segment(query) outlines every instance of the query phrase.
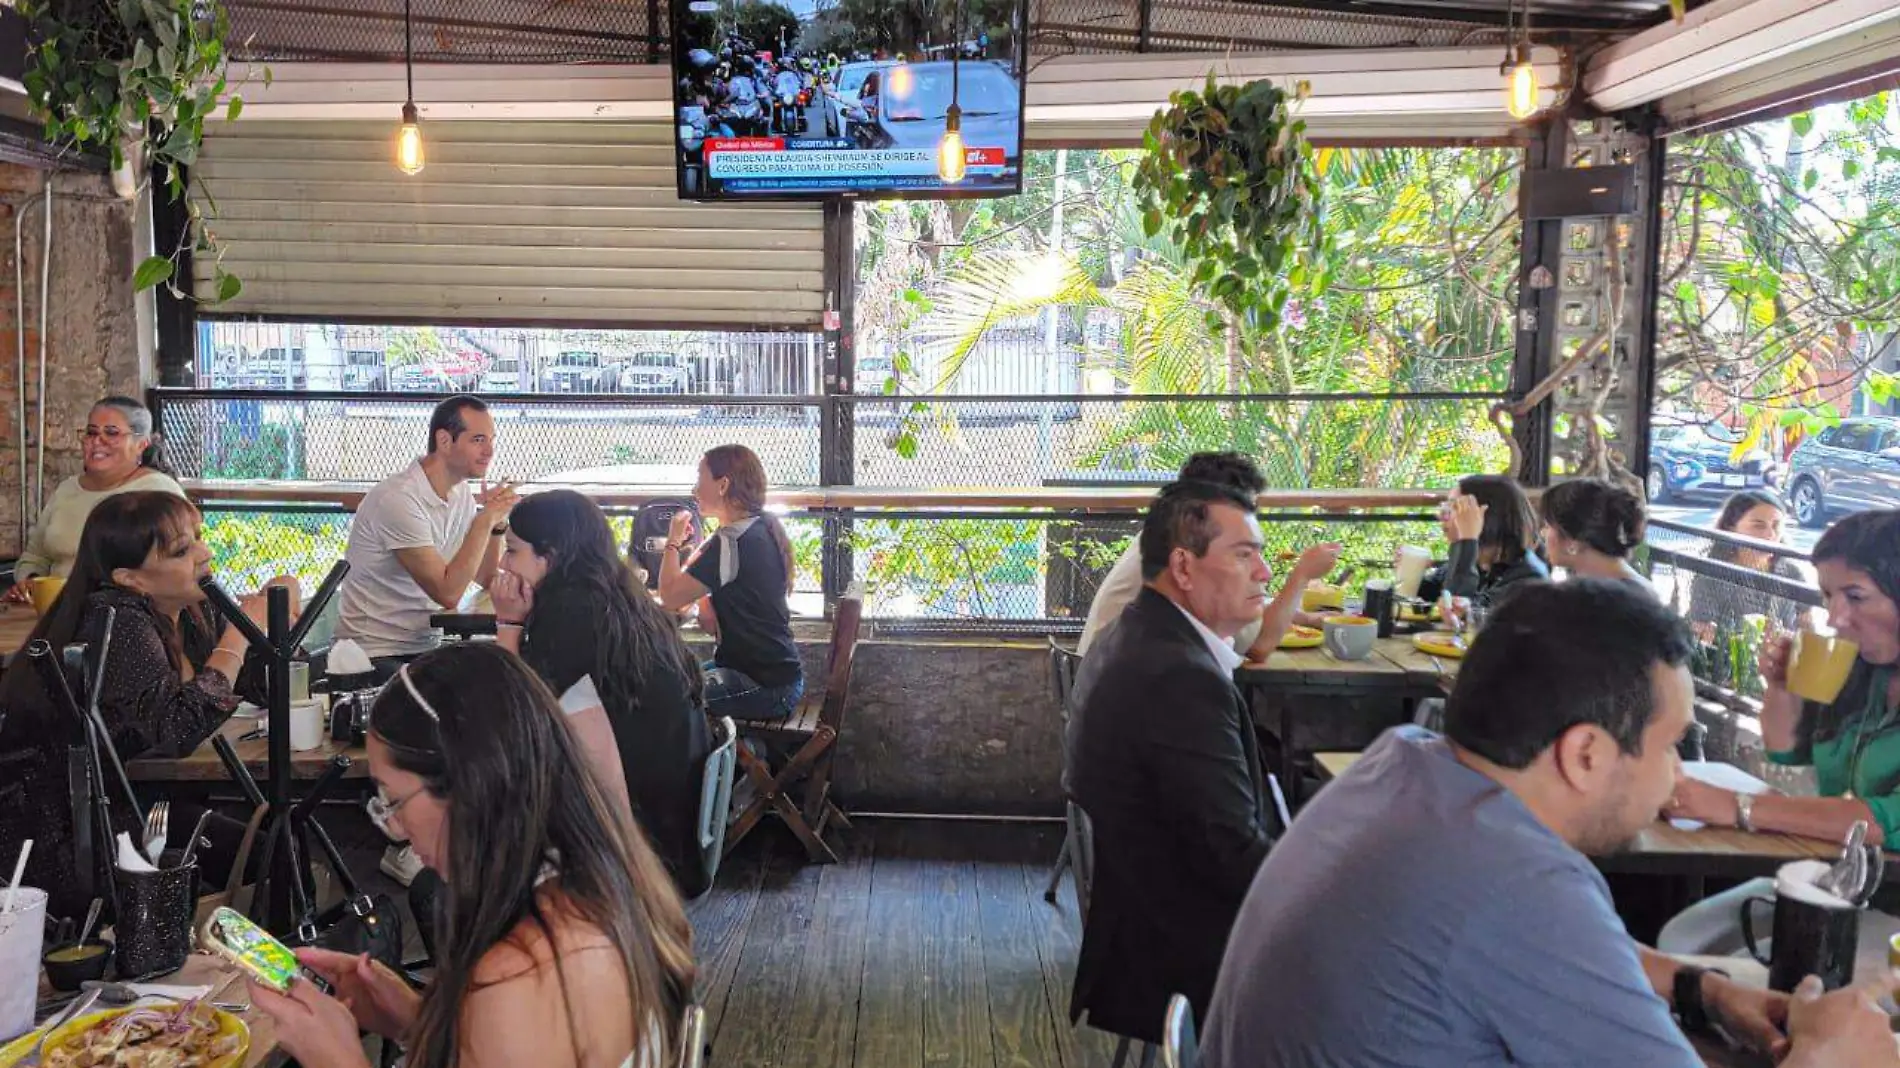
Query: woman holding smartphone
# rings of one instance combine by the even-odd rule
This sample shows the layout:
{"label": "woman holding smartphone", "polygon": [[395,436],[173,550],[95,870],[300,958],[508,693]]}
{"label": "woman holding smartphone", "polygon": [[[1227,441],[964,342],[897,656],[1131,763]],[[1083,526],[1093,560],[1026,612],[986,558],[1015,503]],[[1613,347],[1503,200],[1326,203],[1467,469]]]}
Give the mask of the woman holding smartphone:
{"label": "woman holding smartphone", "polygon": [[659,1068],[677,1063],[680,1016],[692,997],[694,971],[688,922],[672,882],[639,831],[615,809],[565,726],[554,694],[520,658],[490,643],[466,643],[439,649],[402,668],[384,688],[372,710],[367,754],[382,813],[405,833],[426,865],[442,874],[446,899],[434,982],[420,994],[368,957],[299,950],[298,961],[333,985],[334,996],[298,980],[285,995],[252,983],[253,1005],[272,1017],[280,1045],[306,1068],[368,1068],[358,1028],[402,1043],[410,1068]]}

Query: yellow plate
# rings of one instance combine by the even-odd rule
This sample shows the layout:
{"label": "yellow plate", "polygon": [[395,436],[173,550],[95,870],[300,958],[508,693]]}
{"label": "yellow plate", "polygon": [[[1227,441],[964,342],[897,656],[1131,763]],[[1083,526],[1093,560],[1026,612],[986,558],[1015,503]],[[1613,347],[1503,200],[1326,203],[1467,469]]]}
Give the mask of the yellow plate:
{"label": "yellow plate", "polygon": [[1307,649],[1320,647],[1324,642],[1323,633],[1316,630],[1309,634],[1302,634],[1294,629],[1289,629],[1277,645],[1278,649],[1289,650]]}
{"label": "yellow plate", "polygon": [[1413,643],[1418,650],[1431,655],[1455,659],[1460,659],[1465,655],[1466,649],[1461,638],[1448,632],[1434,632],[1413,635]]}
{"label": "yellow plate", "polygon": [[1416,623],[1436,621],[1441,618],[1436,605],[1426,610],[1420,611],[1407,607],[1400,607],[1397,611],[1397,619],[1402,622]]}
{"label": "yellow plate", "polygon": [[[239,1043],[236,1051],[209,1063],[205,1068],[240,1068],[244,1063],[250,1044],[249,1028],[237,1017],[221,1010],[213,1010],[219,1024],[218,1037],[236,1035]],[[130,1007],[88,1014],[63,1025],[52,1034],[42,1055],[42,1062],[47,1061],[54,1048],[82,1032],[135,1010]],[[33,1049],[41,1032],[35,1030],[0,1048],[0,1068],[12,1068]]]}

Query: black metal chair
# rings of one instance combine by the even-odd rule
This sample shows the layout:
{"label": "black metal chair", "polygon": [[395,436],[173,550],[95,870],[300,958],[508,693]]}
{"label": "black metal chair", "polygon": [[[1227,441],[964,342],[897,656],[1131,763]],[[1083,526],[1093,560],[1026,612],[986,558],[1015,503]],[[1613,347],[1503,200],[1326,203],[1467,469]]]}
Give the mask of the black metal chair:
{"label": "black metal chair", "polygon": [[[1070,700],[1074,681],[1081,659],[1079,654],[1061,646],[1052,635],[1049,640],[1052,691],[1056,701],[1065,735],[1065,747],[1061,783],[1066,801],[1069,792],[1068,771],[1066,760],[1066,731],[1070,716]],[[1044,892],[1045,901],[1052,904],[1057,903],[1057,895],[1063,872],[1074,867],[1076,850],[1075,842],[1078,808],[1071,803],[1068,808],[1064,841]],[[1085,919],[1087,907],[1083,881],[1078,869],[1077,886],[1078,906]]]}
{"label": "black metal chair", "polygon": [[1171,997],[1164,1021],[1162,1053],[1162,1068],[1199,1068],[1198,1043],[1191,1004],[1185,996],[1176,994]]}
{"label": "black metal chair", "polygon": [[648,589],[658,589],[662,557],[673,516],[681,511],[689,511],[698,520],[697,505],[689,498],[656,498],[641,505],[635,514],[628,546],[628,558],[645,573]]}

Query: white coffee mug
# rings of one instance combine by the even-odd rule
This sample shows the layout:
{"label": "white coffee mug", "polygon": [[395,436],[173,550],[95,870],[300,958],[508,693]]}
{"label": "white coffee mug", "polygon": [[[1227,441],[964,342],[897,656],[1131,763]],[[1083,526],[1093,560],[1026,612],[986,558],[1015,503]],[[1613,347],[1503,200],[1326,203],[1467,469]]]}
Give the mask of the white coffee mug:
{"label": "white coffee mug", "polygon": [[1325,648],[1336,659],[1350,661],[1364,660],[1371,656],[1377,636],[1378,625],[1375,620],[1362,616],[1339,615],[1326,617],[1322,622]]}
{"label": "white coffee mug", "polygon": [[292,702],[290,709],[290,743],[292,751],[303,752],[320,748],[324,740],[327,716],[324,702],[320,699]]}

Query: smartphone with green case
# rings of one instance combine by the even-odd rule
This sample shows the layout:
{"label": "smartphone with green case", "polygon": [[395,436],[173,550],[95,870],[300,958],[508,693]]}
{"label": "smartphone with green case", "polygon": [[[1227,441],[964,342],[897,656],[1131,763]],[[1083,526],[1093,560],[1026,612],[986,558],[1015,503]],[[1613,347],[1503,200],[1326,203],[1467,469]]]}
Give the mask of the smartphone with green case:
{"label": "smartphone with green case", "polygon": [[219,907],[207,920],[202,931],[202,942],[208,949],[231,962],[262,984],[281,992],[287,992],[292,982],[300,974],[300,965],[290,949],[241,913],[229,907]]}

